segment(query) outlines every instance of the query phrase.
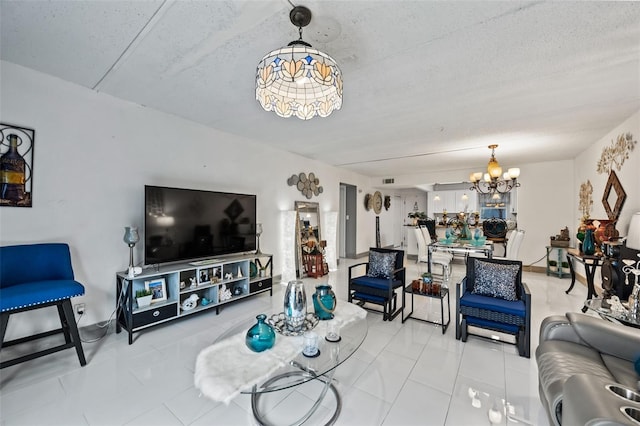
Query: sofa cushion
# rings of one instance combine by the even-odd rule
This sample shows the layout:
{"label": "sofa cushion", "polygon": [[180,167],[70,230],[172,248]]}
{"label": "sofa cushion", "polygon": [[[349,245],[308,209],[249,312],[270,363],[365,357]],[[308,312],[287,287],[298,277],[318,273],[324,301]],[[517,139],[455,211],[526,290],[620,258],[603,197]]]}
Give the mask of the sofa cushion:
{"label": "sofa cushion", "polygon": [[352,280],[352,286],[365,286],[382,290],[389,290],[389,280],[382,278],[376,278],[368,276],[362,276]]}
{"label": "sofa cushion", "polygon": [[605,354],[632,361],[640,356],[640,334],[636,328],[621,325],[581,313],[569,312],[566,315],[570,323],[576,334],[588,345]]}
{"label": "sofa cushion", "polygon": [[354,292],[352,298],[360,300],[367,301],[378,304],[382,304],[386,303],[387,299],[386,297],[377,296],[373,294],[367,293],[356,292],[358,291]]}
{"label": "sofa cushion", "polygon": [[380,278],[390,278],[393,272],[396,261],[397,252],[388,252],[384,253],[382,252],[370,251],[369,256],[369,266],[367,274],[369,277]]}
{"label": "sofa cushion", "polygon": [[525,318],[526,316],[526,308],[524,302],[520,300],[516,301],[509,301],[499,298],[479,295],[466,292],[460,299],[460,307],[466,306],[486,310],[490,310],[501,313],[514,315]]}
{"label": "sofa cushion", "polygon": [[4,312],[66,299],[73,297],[84,295],[84,286],[78,282],[73,280],[46,280],[20,284],[8,287],[0,288],[0,311]]}
{"label": "sofa cushion", "polygon": [[510,334],[517,334],[520,328],[520,327],[516,325],[499,322],[494,321],[470,316],[466,316],[467,325],[469,325],[489,329]]}
{"label": "sofa cushion", "polygon": [[504,299],[510,301],[517,301],[516,284],[516,280],[519,270],[519,265],[514,265],[486,262],[476,259],[474,268],[475,270],[475,279],[472,293],[484,296],[489,296]]}

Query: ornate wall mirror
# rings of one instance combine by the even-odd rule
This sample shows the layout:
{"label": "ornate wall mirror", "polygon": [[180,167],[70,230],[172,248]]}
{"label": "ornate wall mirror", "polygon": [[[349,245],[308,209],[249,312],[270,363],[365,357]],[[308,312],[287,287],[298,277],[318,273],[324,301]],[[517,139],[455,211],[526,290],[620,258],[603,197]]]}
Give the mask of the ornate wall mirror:
{"label": "ornate wall mirror", "polygon": [[626,198],[626,194],[615,172],[611,169],[604,192],[602,200],[605,210],[609,219],[610,220],[615,222],[619,217]]}
{"label": "ornate wall mirror", "polygon": [[307,276],[303,262],[303,253],[312,253],[318,250],[321,239],[321,234],[319,204],[316,202],[295,201],[296,219],[296,274],[299,278]]}

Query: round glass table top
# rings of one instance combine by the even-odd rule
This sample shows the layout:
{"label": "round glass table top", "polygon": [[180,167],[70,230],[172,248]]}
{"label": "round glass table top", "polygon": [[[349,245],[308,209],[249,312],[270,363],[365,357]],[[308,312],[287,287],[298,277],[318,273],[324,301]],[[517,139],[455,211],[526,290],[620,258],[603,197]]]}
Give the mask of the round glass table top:
{"label": "round glass table top", "polygon": [[[304,339],[302,335],[294,336],[289,336],[276,332],[276,345],[279,339],[296,339],[289,342],[299,346],[300,351],[290,362],[273,373],[270,377],[281,376],[287,378],[272,382],[268,381],[256,384],[252,389],[241,392],[248,394],[271,392],[286,389],[313,380],[330,372],[352,356],[361,345],[366,337],[368,330],[366,317],[359,319],[355,319],[340,327],[340,340],[336,342],[329,341],[325,339],[328,321],[319,321],[312,331],[318,334],[318,341],[319,353],[313,357],[306,357],[302,352]],[[245,334],[256,322],[255,317],[250,317],[227,330],[216,339],[215,344],[239,334]],[[257,355],[264,354],[266,358],[268,350]],[[272,317],[271,312],[266,317]],[[246,366],[250,369],[251,365]]]}
{"label": "round glass table top", "polygon": [[[594,299],[587,299],[585,302],[585,306],[598,314],[602,317],[606,319],[616,321],[628,326],[640,328],[640,321],[631,319],[628,314],[628,310],[621,312],[613,311],[612,309],[606,308],[602,306],[602,299],[598,298]],[[627,303],[623,303],[623,307],[624,305]]]}

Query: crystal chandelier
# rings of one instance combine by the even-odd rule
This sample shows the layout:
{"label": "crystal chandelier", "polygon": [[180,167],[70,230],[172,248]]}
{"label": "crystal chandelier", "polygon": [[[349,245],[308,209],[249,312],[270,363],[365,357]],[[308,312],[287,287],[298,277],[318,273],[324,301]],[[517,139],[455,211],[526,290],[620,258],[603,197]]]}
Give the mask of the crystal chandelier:
{"label": "crystal chandelier", "polygon": [[274,111],[278,116],[287,118],[293,115],[306,121],[316,116],[327,117],[335,110],[339,110],[342,105],[343,84],[341,72],[333,58],[326,54],[315,49],[308,43],[302,40],[302,28],[308,25],[311,20],[311,12],[308,8],[301,6],[295,6],[290,13],[290,20],[299,30],[299,39],[291,42],[286,46],[271,52],[264,56],[257,66],[256,79],[256,98],[265,111]]}
{"label": "crystal chandelier", "polygon": [[502,174],[502,169],[495,157],[495,149],[499,146],[494,144],[487,147],[493,151],[487,167],[487,173],[475,172],[470,175],[470,180],[473,185],[470,189],[483,194],[489,194],[506,193],[521,185],[516,181],[520,174],[520,168],[510,168],[506,173]]}

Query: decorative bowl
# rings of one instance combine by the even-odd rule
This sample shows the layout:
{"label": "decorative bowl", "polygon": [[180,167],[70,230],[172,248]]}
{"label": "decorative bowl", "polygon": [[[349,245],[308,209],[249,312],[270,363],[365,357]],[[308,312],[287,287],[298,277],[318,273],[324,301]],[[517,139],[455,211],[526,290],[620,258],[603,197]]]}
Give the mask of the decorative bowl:
{"label": "decorative bowl", "polygon": [[292,331],[287,329],[285,321],[285,316],[284,312],[277,314],[273,314],[269,319],[268,317],[267,323],[269,324],[279,333],[286,336],[295,336],[302,335],[304,332],[312,330],[319,322],[319,318],[313,313],[307,313],[305,317],[303,325],[301,329],[297,331]]}

